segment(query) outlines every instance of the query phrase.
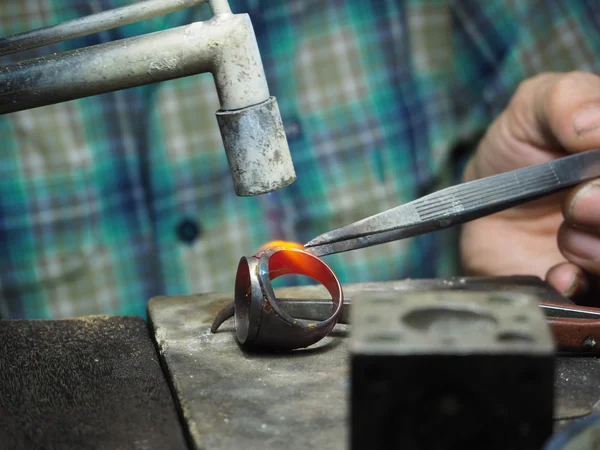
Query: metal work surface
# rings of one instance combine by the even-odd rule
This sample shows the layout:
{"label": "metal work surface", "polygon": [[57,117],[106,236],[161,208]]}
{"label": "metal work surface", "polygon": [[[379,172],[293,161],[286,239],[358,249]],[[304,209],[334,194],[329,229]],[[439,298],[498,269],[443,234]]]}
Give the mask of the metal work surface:
{"label": "metal work surface", "polygon": [[[191,439],[196,449],[231,449],[243,443],[245,449],[346,449],[348,442],[346,424],[348,409],[349,381],[347,325],[337,325],[330,335],[312,347],[289,354],[246,354],[236,342],[233,320],[226,321],[217,334],[211,334],[209,328],[216,313],[233,298],[231,294],[207,294],[203,295],[160,297],[149,302],[149,317],[161,355],[164,359],[183,413]],[[600,395],[600,360],[588,357],[559,358],[557,366],[555,418],[570,419],[589,414]],[[364,290],[384,290],[403,291],[426,288],[427,284],[460,288],[460,281],[439,281],[408,280],[388,283],[369,283],[344,286],[345,296],[357,299]],[[320,286],[278,289],[276,295],[286,298],[326,298],[327,292]],[[512,284],[504,280],[504,288],[543,292],[533,279],[516,278]],[[482,279],[479,286],[484,290],[495,284]],[[495,288],[502,289],[502,283]]]}
{"label": "metal work surface", "polygon": [[216,313],[229,299],[226,295],[211,294],[199,296],[178,296],[158,298],[149,303],[149,311],[159,350],[166,363],[192,441],[196,449],[230,449],[242,447],[246,449],[345,449],[347,440],[345,434],[347,379],[346,370],[347,342],[343,325],[338,327],[327,337],[308,349],[295,351],[293,355],[259,354],[245,353],[236,343],[232,320],[225,322],[217,334],[210,334],[210,324]]}
{"label": "metal work surface", "polygon": [[60,449],[181,450],[188,448],[169,386],[162,370],[145,322],[140,317],[97,316],[63,320],[0,321],[0,444],[0,448],[15,450]]}

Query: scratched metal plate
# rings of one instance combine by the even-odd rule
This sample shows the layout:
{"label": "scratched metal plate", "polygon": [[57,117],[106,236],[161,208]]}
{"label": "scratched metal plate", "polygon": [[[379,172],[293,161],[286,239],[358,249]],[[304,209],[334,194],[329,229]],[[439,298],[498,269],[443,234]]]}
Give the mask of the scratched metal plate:
{"label": "scratched metal plate", "polygon": [[219,308],[229,300],[222,295],[205,295],[184,297],[166,297],[154,300],[149,307],[158,347],[168,367],[192,441],[197,449],[305,449],[309,448],[330,449],[345,449],[346,361],[347,348],[343,330],[335,330],[334,335],[308,349],[286,356],[245,354],[235,342],[232,319],[225,323],[216,335],[210,335],[209,324]]}
{"label": "scratched metal plate", "polygon": [[[347,327],[338,325],[332,335],[311,348],[284,355],[247,354],[236,344],[232,320],[225,323],[216,335],[210,334],[209,327],[217,311],[232,298],[227,294],[207,294],[203,295],[159,297],[150,302],[148,308],[158,347],[169,372],[193,445],[198,449],[229,449],[241,446],[246,449],[302,449],[311,448],[343,450],[347,448],[346,427],[348,391],[347,342]],[[559,358],[557,369],[557,395],[555,416],[564,420],[589,415],[600,396],[600,360],[596,358],[571,358]],[[366,291],[383,290],[405,291],[415,289],[449,287],[448,282],[407,280],[387,283],[370,283],[344,286],[345,297],[352,298]],[[284,298],[326,298],[326,292],[319,286],[279,289],[277,295]],[[519,289],[534,290],[546,300],[554,295],[541,284],[516,278],[512,288],[503,279],[503,289]],[[489,290],[495,282],[479,280],[477,289]],[[457,288],[472,288],[473,284],[462,285]],[[558,420],[557,425],[566,423]]]}

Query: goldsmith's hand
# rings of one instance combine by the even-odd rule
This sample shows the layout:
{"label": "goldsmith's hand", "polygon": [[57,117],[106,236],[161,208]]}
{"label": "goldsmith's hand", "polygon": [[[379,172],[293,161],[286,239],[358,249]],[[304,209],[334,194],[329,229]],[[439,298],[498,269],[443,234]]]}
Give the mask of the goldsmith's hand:
{"label": "goldsmith's hand", "polygon": [[[461,232],[461,254],[465,272],[476,275],[536,275],[544,278],[559,291],[575,300],[585,294],[595,276],[600,274],[600,180],[594,180],[558,194],[465,224]],[[523,81],[508,106],[489,128],[465,171],[464,178],[467,181],[547,161],[559,157],[600,147],[600,77],[589,73],[572,72],[568,73],[547,73]]]}

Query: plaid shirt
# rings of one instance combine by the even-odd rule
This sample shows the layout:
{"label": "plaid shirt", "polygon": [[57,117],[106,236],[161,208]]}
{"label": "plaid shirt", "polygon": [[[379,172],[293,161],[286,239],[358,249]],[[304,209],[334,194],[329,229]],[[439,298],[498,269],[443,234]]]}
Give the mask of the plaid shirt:
{"label": "plaid shirt", "polygon": [[[210,73],[26,111],[0,117],[0,313],[7,318],[53,318],[103,313],[145,315],[145,302],[153,296],[232,290],[238,259],[273,238],[304,242],[321,233],[397,205],[457,181],[463,159],[493,118],[504,108],[521,80],[542,71],[598,70],[600,5],[592,0],[419,1],[375,0],[230,0],[233,11],[251,14],[272,94],[278,98],[299,180],[279,192],[252,198],[236,198],[214,113],[220,108]],[[451,275],[457,271],[455,233],[436,233],[324,258],[344,283]],[[130,3],[134,0],[4,0],[0,2],[0,33],[4,36]],[[207,4],[178,13],[6,58],[3,62],[91,45],[206,19],[210,14]],[[286,283],[305,283],[300,276]]]}

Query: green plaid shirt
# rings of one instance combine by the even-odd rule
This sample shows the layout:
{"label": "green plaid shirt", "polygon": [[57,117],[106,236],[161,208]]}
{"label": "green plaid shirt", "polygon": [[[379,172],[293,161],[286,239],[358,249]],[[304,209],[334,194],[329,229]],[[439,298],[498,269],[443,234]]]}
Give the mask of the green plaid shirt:
{"label": "green plaid shirt", "polygon": [[[0,117],[0,313],[7,318],[52,318],[102,313],[145,315],[145,304],[152,296],[232,290],[237,261],[271,239],[304,242],[323,232],[406,202],[457,180],[461,164],[491,120],[504,108],[521,80],[542,71],[598,70],[600,4],[592,0],[485,1],[383,0],[231,0],[232,11],[251,14],[272,94],[278,98],[299,180],[290,187],[271,194],[250,198],[235,197],[214,113],[220,108],[210,73],[31,110]],[[454,233],[432,234],[325,258],[344,283],[448,275],[457,272]],[[127,4],[134,0],[4,0],[0,2],[0,34],[7,35]],[[210,17],[207,4],[175,14],[4,59],[5,63],[26,57],[67,50],[181,25]],[[291,278],[287,283],[304,283],[303,278]]]}

